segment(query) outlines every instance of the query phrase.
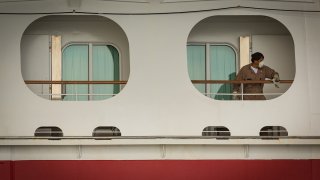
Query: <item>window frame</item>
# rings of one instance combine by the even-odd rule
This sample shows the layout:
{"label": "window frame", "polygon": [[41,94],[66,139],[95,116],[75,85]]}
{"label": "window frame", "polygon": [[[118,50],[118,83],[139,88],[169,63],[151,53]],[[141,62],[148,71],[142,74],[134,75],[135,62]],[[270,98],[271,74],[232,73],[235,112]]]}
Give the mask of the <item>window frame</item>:
{"label": "window frame", "polygon": [[[238,51],[236,47],[230,43],[222,42],[189,42],[188,41],[187,46],[191,45],[200,46],[205,46],[205,80],[208,80],[208,76],[209,78],[211,76],[210,65],[210,46],[225,46],[230,47],[233,51],[235,55],[235,73],[238,74],[240,64],[239,63],[239,58]],[[205,92],[204,96],[206,96],[212,99],[216,100],[216,99],[209,97],[212,95],[210,94],[206,94],[211,91],[211,89],[210,84],[205,84]],[[190,74],[189,77],[190,79]]]}
{"label": "window frame", "polygon": [[[61,56],[62,56],[66,48],[67,48],[73,45],[87,45],[88,47],[88,81],[93,81],[93,69],[92,71],[93,63],[93,47],[94,45],[98,45],[111,46],[117,50],[119,58],[118,60],[119,66],[119,79],[122,79],[122,60],[120,48],[116,45],[112,43],[106,42],[93,42],[89,41],[91,42],[69,42],[62,46],[61,52]],[[93,99],[93,95],[90,95],[91,92],[93,92],[93,86],[88,86],[88,93],[89,91],[88,97],[88,101],[98,101],[100,100],[95,100]],[[119,92],[123,89],[123,85],[119,85],[120,87]],[[61,76],[61,77],[63,76],[62,73],[62,65],[61,64]],[[63,57],[61,57],[61,63],[62,64],[63,64]],[[110,99],[108,98],[104,99],[101,100],[103,100]]]}

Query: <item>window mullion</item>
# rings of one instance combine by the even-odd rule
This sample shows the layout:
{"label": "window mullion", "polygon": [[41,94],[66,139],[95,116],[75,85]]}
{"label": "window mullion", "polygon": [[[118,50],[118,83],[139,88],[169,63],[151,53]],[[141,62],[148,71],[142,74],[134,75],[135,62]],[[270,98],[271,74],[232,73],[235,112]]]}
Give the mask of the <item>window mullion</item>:
{"label": "window mullion", "polygon": [[[89,64],[88,69],[88,80],[91,81],[93,80],[93,44],[91,43],[87,44],[89,45],[88,48],[89,48],[88,51],[89,49],[88,57],[89,55],[88,59],[89,63],[87,64]],[[88,85],[88,90],[89,94],[92,94],[93,92],[93,85],[89,84]],[[89,100],[89,101],[93,99],[92,95],[90,95],[88,96]]]}
{"label": "window mullion", "polygon": [[[210,80],[211,75],[210,72],[211,72],[210,67],[210,44],[208,43],[204,44],[206,45],[206,49],[205,53],[206,51],[205,60],[205,80]],[[206,83],[205,86],[205,93],[209,93],[211,92],[210,90],[211,84]],[[212,95],[208,94],[206,95],[209,97]]]}

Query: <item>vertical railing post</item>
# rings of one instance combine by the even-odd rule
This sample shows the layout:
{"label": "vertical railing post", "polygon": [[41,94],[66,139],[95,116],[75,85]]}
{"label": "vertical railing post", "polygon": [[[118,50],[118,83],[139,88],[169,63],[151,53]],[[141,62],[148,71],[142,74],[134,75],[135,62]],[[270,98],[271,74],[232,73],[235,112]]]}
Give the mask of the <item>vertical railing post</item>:
{"label": "vertical railing post", "polygon": [[76,101],[78,101],[78,94],[77,91],[78,93],[77,89],[78,85],[77,87],[78,84],[76,84],[75,86],[74,84],[75,90]]}
{"label": "vertical railing post", "polygon": [[244,85],[245,84],[241,83],[241,100],[245,99],[244,98],[243,92],[244,94],[244,88],[243,90],[244,86]]}

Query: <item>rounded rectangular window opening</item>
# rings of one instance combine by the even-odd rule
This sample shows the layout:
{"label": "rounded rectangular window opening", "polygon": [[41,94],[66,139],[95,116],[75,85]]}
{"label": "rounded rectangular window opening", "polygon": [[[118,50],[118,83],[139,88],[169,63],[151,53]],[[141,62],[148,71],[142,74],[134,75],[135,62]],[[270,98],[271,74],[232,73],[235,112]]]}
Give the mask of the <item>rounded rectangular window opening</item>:
{"label": "rounded rectangular window opening", "polygon": [[[38,19],[29,25],[22,36],[21,43],[21,72],[26,85],[33,93],[45,99],[51,100],[70,101],[91,101],[104,100],[115,96],[121,92],[128,80],[130,71],[129,56],[129,46],[127,36],[120,26],[112,20],[105,17],[92,15],[78,16],[60,16],[50,15]],[[73,36],[76,31],[78,36]]]}
{"label": "rounded rectangular window opening", "polygon": [[[287,28],[279,21],[270,17],[264,16],[252,16],[248,15],[238,16],[222,16],[207,17],[194,26],[189,35],[187,43],[187,56],[189,76],[195,88],[205,96],[217,100],[270,100],[278,97],[285,93],[292,85],[295,75],[295,53],[294,42],[291,34]],[[265,65],[260,67],[261,71],[258,70],[255,76],[241,79],[243,73],[239,75],[243,68],[251,65],[252,61],[251,55],[256,52],[261,52],[264,56],[263,60]],[[280,81],[273,75],[277,73],[265,73],[268,67],[278,73],[280,77]],[[255,85],[257,88],[250,88]],[[248,69],[248,72],[252,70]]]}

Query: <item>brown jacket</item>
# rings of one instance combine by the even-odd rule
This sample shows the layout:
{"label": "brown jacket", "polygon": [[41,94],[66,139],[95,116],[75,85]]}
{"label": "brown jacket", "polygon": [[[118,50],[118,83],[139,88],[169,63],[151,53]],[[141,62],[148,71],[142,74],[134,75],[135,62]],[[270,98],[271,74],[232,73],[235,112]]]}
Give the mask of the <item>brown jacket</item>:
{"label": "brown jacket", "polygon": [[[239,73],[237,75],[236,80],[264,80],[267,78],[272,79],[277,72],[269,67],[264,65],[262,68],[259,68],[257,74],[251,69],[251,64],[248,64],[240,69]],[[244,88],[243,91],[245,94],[248,93],[255,93],[255,94],[259,93],[263,93],[263,89],[264,85],[263,83],[258,83],[256,84],[244,84]],[[264,95],[246,95],[242,98],[245,100],[264,100],[266,99]],[[235,92],[241,93],[241,89],[240,84],[234,84],[233,87],[233,91]]]}

